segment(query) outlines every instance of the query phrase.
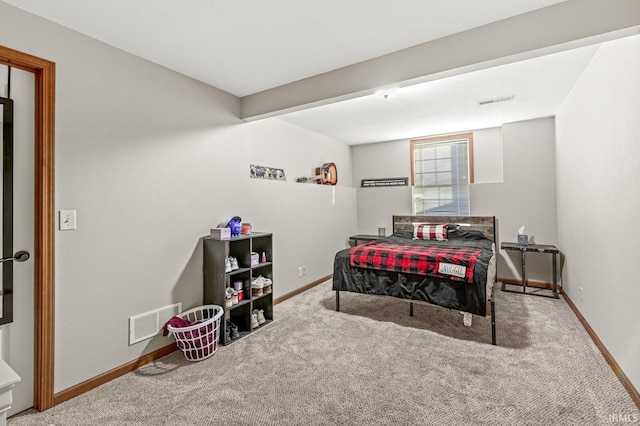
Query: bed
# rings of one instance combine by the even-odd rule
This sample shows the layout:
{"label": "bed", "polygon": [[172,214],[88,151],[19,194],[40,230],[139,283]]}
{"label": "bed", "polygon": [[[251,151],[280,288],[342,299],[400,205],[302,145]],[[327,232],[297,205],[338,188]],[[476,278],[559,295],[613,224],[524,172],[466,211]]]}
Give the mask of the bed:
{"label": "bed", "polygon": [[333,289],[336,295],[336,311],[340,310],[340,291],[388,296],[409,300],[409,314],[413,316],[413,302],[432,304],[474,315],[483,316],[491,315],[492,344],[496,345],[495,318],[495,308],[493,289],[497,281],[496,272],[496,221],[494,216],[393,216],[393,235],[339,251],[334,258]]}

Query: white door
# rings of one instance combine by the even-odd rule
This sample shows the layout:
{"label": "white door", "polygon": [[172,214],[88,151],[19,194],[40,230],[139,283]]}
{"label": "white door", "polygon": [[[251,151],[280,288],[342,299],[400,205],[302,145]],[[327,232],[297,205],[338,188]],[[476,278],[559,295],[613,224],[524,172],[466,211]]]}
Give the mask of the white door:
{"label": "white door", "polygon": [[[13,252],[25,250],[31,254],[30,258],[23,262],[4,262],[2,268],[13,268],[13,322],[0,326],[0,355],[22,379],[14,388],[12,408],[8,412],[9,416],[29,408],[33,406],[34,374],[34,271],[33,263],[34,243],[34,165],[35,115],[34,106],[35,88],[33,73],[11,68],[10,97],[14,101],[13,150]],[[0,64],[0,96],[7,97],[7,67]]]}

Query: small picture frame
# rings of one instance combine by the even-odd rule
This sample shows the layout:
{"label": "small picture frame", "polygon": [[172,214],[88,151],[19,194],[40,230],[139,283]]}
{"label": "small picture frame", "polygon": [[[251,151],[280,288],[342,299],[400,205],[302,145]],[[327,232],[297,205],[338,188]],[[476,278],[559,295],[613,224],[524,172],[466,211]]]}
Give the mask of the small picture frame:
{"label": "small picture frame", "polygon": [[386,178],[364,179],[361,180],[361,187],[364,188],[387,187],[402,186],[408,186],[408,177],[401,177],[397,178]]}
{"label": "small picture frame", "polygon": [[250,178],[270,180],[286,181],[286,177],[283,169],[258,165],[250,164]]}

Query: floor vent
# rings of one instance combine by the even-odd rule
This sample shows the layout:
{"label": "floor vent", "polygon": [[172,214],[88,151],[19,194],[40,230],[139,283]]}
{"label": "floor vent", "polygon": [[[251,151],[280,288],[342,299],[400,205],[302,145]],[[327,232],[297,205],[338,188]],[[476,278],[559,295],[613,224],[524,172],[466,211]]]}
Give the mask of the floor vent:
{"label": "floor vent", "polygon": [[176,303],[178,304],[171,305],[141,314],[133,316],[129,318],[129,345],[132,345],[141,341],[154,337],[162,328],[167,321],[172,317],[182,312],[182,303]]}

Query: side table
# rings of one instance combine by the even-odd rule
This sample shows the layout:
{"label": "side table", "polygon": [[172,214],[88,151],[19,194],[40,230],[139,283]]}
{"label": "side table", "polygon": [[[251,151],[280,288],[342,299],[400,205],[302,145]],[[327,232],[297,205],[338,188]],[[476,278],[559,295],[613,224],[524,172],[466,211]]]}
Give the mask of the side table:
{"label": "side table", "polygon": [[[552,245],[530,244],[526,246],[521,246],[516,243],[504,242],[501,245],[501,249],[508,250],[519,251],[521,255],[522,268],[521,273],[522,285],[522,293],[526,294],[550,297],[542,294],[527,292],[525,261],[525,254],[529,252],[548,253],[552,255],[553,280],[552,289],[553,297],[557,299],[559,298],[557,290],[557,256],[559,252],[558,248]],[[506,283],[502,282],[502,291],[513,292],[521,292],[512,290],[506,289]]]}
{"label": "side table", "polygon": [[358,241],[363,241],[367,242],[381,238],[384,238],[377,235],[362,234],[358,234],[349,237],[349,240],[354,241],[355,245],[358,245]]}

